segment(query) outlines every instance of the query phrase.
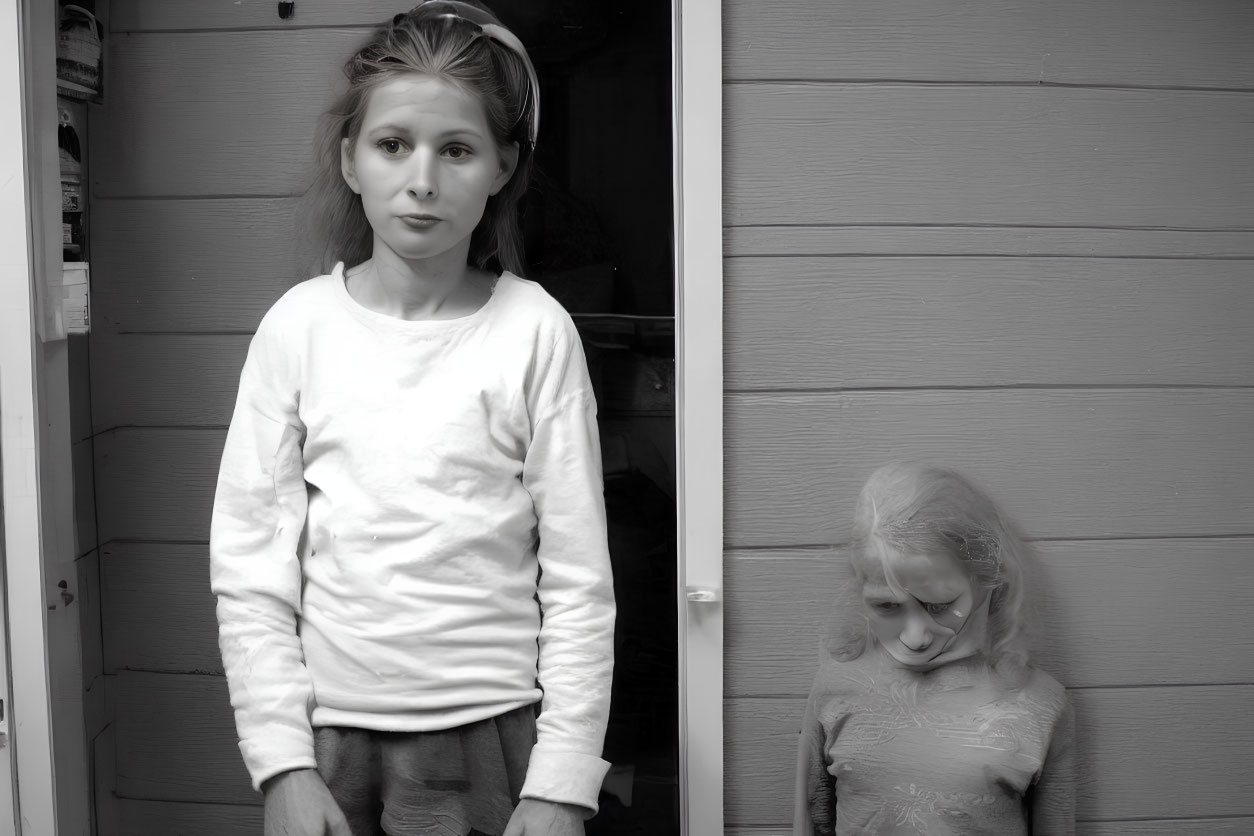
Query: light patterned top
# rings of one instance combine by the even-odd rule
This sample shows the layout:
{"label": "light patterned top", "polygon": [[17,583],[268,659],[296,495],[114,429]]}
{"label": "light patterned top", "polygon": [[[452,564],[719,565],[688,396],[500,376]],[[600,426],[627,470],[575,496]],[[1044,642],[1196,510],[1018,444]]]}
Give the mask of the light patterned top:
{"label": "light patterned top", "polygon": [[794,824],[794,836],[843,836],[891,834],[930,836],[1067,836],[1075,831],[1074,749],[1072,712],[1063,687],[1047,673],[1030,668],[1017,677],[992,670],[981,657],[960,660],[924,674],[903,668],[874,648],[851,662],[826,661],[819,669],[808,703],[800,739]]}

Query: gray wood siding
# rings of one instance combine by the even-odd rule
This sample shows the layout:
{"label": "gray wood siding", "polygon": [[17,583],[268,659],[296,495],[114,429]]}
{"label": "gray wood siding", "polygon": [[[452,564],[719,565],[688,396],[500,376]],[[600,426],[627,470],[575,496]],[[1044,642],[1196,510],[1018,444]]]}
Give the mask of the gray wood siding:
{"label": "gray wood siding", "polygon": [[926,0],[898,0],[888,5],[871,0],[787,0],[775,3],[728,0],[724,4],[724,76],[728,81],[793,80],[883,80],[1090,85],[1109,87],[1254,88],[1254,65],[1250,63],[1249,37],[1254,28],[1254,7],[1243,0],[1180,2],[1173,0],[1111,0],[1097,4],[1080,0],[1058,0],[1037,4],[1015,0],[976,0],[942,7]]}
{"label": "gray wood siding", "polygon": [[975,2],[963,4],[728,0],[724,3],[726,583],[725,634],[726,820],[735,836],[788,834],[795,748],[803,703],[845,575],[843,549],[857,489],[872,469],[892,457],[926,458],[959,466],[988,486],[1032,538],[1045,636],[1039,662],[1069,687],[1077,709],[1082,766],[1079,813],[1083,835],[1246,833],[1254,823],[1242,786],[1254,762],[1254,724],[1249,715],[1254,643],[1244,639],[1242,596],[1253,580],[1254,482],[1247,474],[1254,445],[1254,251],[1254,173],[1247,150],[1254,145],[1254,9],[1242,2]]}
{"label": "gray wood siding", "polygon": [[1254,99],[1242,92],[936,84],[742,82],[725,87],[725,220],[732,225],[783,224],[948,224],[1249,229],[1254,208],[1254,167],[1238,164],[1245,158]]}

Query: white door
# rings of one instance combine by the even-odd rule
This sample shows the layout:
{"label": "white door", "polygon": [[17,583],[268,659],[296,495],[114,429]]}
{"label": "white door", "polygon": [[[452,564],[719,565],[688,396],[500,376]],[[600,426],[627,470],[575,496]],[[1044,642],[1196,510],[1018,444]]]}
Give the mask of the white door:
{"label": "white door", "polygon": [[[0,777],[0,814],[0,832],[55,835],[50,710],[46,650],[38,461],[37,359],[32,282],[34,256],[31,245],[23,94],[23,27],[17,0],[0,0],[0,287],[0,463],[2,467],[5,609],[10,668],[5,673],[6,775]],[[18,774],[21,778],[18,792],[12,792]]]}
{"label": "white door", "polygon": [[74,561],[72,487],[68,425],[68,389],[65,342],[43,342],[39,327],[43,310],[36,283],[60,272],[60,215],[55,78],[56,4],[0,0],[0,504],[0,566],[4,574],[0,647],[9,646],[2,678],[4,748],[0,752],[0,832],[37,836],[85,836],[89,831],[86,750],[83,728],[78,608],[69,606],[77,595]]}
{"label": "white door", "polygon": [[722,507],[722,377],[721,6],[720,0],[675,0],[674,118],[678,389],[677,395],[678,511],[680,545],[680,767],[682,832],[690,836],[721,836],[723,832],[722,555],[723,544]]}

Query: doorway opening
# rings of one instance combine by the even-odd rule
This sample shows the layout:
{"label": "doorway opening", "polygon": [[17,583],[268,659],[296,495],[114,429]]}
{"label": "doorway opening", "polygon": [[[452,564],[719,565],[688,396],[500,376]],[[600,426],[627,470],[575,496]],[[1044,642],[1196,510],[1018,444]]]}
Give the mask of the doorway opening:
{"label": "doorway opening", "polygon": [[522,212],[530,274],[566,306],[579,328],[597,395],[611,552],[618,609],[615,675],[605,756],[613,765],[601,796],[601,812],[586,825],[589,836],[679,834],[679,769],[675,403],[675,287],[672,119],[672,7],[669,1],[586,0],[582,2],[516,0],[495,3],[502,18],[527,44],[542,83],[542,139],[537,149],[537,175]]}
{"label": "doorway opening", "polygon": [[[240,24],[207,7],[139,7],[102,3],[91,8],[116,13],[108,34],[111,87],[83,109],[83,136],[93,168],[83,199],[93,223],[70,228],[82,238],[77,256],[92,259],[93,322],[90,337],[90,432],[85,483],[97,485],[99,613],[84,628],[83,645],[101,648],[96,665],[119,699],[90,720],[96,802],[119,806],[96,817],[155,822],[210,804],[244,834],[258,831],[259,797],[244,783],[221,678],[207,578],[207,516],[226,421],[251,327],[288,284],[309,277],[290,272],[296,258],[275,244],[274,222],[287,217],[300,187],[283,150],[287,127],[261,116],[302,100],[292,90],[255,84],[264,56],[279,55],[268,67],[316,66],[383,17],[381,4],[297,9],[307,27],[289,33],[267,17]],[[488,0],[529,49],[540,77],[543,112],[535,182],[522,208],[529,274],[569,309],[582,337],[598,401],[610,538],[618,611],[615,682],[605,756],[613,765],[589,836],[680,833],[679,640],[677,596],[675,235],[673,5],[667,0]],[[228,142],[195,143],[244,118],[276,136],[241,171]],[[213,754],[196,765],[180,765],[178,752],[201,747]],[[293,104],[287,118],[306,117]]]}

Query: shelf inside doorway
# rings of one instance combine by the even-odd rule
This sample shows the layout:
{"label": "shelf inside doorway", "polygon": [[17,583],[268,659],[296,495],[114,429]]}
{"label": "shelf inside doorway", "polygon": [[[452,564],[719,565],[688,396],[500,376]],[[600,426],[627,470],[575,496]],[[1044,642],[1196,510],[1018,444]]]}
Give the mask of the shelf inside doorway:
{"label": "shelf inside doorway", "polygon": [[652,355],[674,357],[675,319],[671,316],[654,316],[602,313],[580,313],[571,315],[581,336],[588,345],[605,349],[624,348],[643,352]]}

